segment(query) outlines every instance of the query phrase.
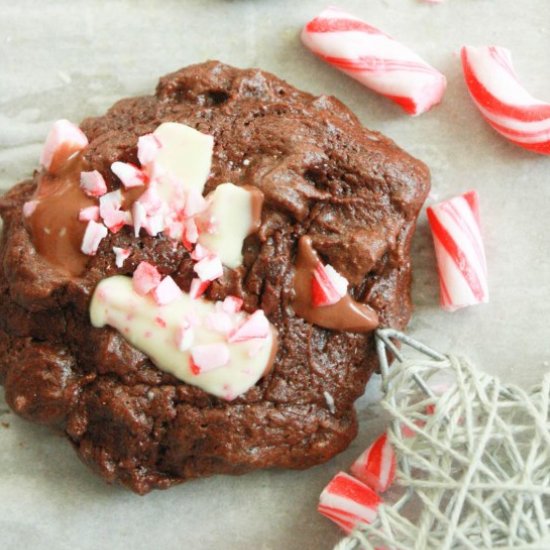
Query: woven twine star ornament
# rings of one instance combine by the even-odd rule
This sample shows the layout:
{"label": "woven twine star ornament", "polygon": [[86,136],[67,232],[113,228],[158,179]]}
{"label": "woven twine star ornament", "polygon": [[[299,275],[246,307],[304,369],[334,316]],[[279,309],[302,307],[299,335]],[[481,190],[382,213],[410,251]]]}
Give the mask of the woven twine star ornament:
{"label": "woven twine star ornament", "polygon": [[[477,370],[465,359],[443,355],[397,331],[386,329],[376,333],[385,395],[381,403],[392,419],[388,434],[398,460],[395,483],[384,496],[384,503],[379,506],[377,519],[371,525],[362,525],[336,546],[335,550],[375,550],[525,549],[550,550],[550,375],[545,376],[541,385],[528,392]],[[397,339],[422,353],[423,358],[406,360],[390,339]],[[388,369],[387,350],[398,360]]]}

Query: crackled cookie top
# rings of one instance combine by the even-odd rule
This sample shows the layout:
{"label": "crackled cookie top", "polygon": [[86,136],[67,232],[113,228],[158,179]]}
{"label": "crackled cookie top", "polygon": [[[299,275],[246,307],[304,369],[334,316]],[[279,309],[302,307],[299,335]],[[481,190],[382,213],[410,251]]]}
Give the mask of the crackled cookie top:
{"label": "crackled cookie top", "polygon": [[[0,248],[0,376],[9,406],[27,419],[61,426],[83,460],[110,481],[118,481],[140,493],[214,473],[237,473],[268,467],[304,468],[327,460],[347,446],[357,431],[353,405],[376,365],[371,332],[327,324],[327,312],[343,300],[372,323],[402,328],[410,317],[410,242],[419,210],[429,188],[429,173],[424,165],[399,149],[390,139],[364,128],[352,113],[333,97],[309,95],[262,71],[237,69],[210,61],[163,77],[153,95],[121,100],[103,116],[87,119],[77,128],[58,125],[56,141],[68,145],[46,152],[33,179],[14,187],[0,201],[4,232]],[[190,380],[196,371],[220,378],[234,353],[256,353],[265,360],[275,332],[278,344],[269,369],[254,364],[251,384],[228,393],[209,391]],[[135,327],[124,324],[134,298],[137,304],[139,330],[145,333],[161,308],[176,309],[177,327],[167,315],[168,337],[183,363],[164,365],[164,353],[133,337]],[[181,197],[166,173],[188,170],[190,212],[173,220],[163,203],[177,204]],[[306,306],[320,314],[314,318],[297,307],[300,243],[306,243],[310,261],[305,282]],[[159,146],[173,138],[188,143],[190,162],[159,156]],[[201,326],[189,332],[183,312],[190,300],[199,300]],[[200,142],[211,148],[210,164],[188,142],[197,133],[207,137]],[[242,344],[228,341],[251,319],[254,337]],[[102,314],[90,317],[90,306],[102,288],[108,291]],[[169,168],[151,190],[153,158]],[[190,128],[173,137],[174,125]],[[234,312],[222,316],[224,303]],[[242,206],[226,210],[226,202]],[[185,380],[178,369],[187,369]]]}

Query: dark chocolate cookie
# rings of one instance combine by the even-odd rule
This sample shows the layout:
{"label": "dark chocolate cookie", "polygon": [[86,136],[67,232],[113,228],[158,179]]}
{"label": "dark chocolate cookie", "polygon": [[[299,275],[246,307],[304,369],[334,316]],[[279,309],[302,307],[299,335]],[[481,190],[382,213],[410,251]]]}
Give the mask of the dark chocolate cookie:
{"label": "dark chocolate cookie", "polygon": [[[219,473],[238,474],[265,467],[306,468],[325,461],[346,448],[358,430],[353,405],[377,365],[371,333],[327,329],[303,320],[294,311],[296,262],[299,238],[306,236],[320,258],[348,279],[351,298],[374,309],[382,325],[403,328],[411,315],[409,250],[416,218],[430,186],[428,169],[385,137],[362,127],[356,117],[334,97],[309,95],[260,70],[239,70],[213,61],[180,70],[161,79],[155,95],[121,100],[102,117],[86,119],[80,127],[90,141],[79,159],[87,168],[101,172],[111,192],[121,185],[110,169],[114,161],[137,163],[136,140],[166,122],[180,122],[214,137],[214,155],[205,193],[225,182],[259,188],[264,196],[260,229],[244,241],[242,266],[229,269],[207,289],[206,298],[213,301],[232,295],[243,299],[247,313],[261,308],[278,333],[278,349],[271,371],[245,393],[227,402],[162,371],[111,327],[95,328],[90,324],[89,303],[98,281],[116,274],[131,275],[141,261],[148,261],[187,290],[193,277],[193,263],[187,249],[162,236],[135,235],[127,226],[103,239],[95,256],[80,256],[55,239],[40,245],[22,214],[23,204],[31,199],[44,173],[38,171],[32,180],[17,185],[0,199],[4,228],[0,249],[0,376],[9,406],[19,415],[36,422],[61,426],[83,461],[110,482],[117,481],[141,494],[188,480]],[[52,203],[51,213],[75,242],[82,238],[82,230]],[[120,269],[115,265],[112,247],[130,248],[133,253]],[[80,193],[76,188],[62,193]]]}

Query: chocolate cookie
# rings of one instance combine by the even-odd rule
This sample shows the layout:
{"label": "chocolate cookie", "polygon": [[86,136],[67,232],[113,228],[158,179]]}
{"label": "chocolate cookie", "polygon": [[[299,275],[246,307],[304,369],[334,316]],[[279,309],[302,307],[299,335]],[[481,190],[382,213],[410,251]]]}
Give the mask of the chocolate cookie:
{"label": "chocolate cookie", "polygon": [[[179,70],[160,79],[155,95],[122,100],[101,117],[83,120],[80,147],[60,149],[41,161],[45,167],[31,179],[14,187],[0,201],[4,227],[0,249],[0,377],[9,406],[25,419],[61,427],[84,462],[110,482],[119,482],[140,494],[216,473],[239,474],[265,467],[306,468],[325,461],[346,448],[358,430],[353,405],[376,366],[372,329],[377,323],[403,329],[411,315],[409,248],[417,216],[429,188],[429,170],[385,137],[362,127],[356,117],[335,98],[302,93],[274,76],[258,70],[239,70],[214,61]],[[122,330],[111,318],[91,323],[90,302],[101,299],[98,284],[116,280],[132,293],[130,279],[138,267],[143,278],[161,276],[165,284],[154,300],[195,298],[204,290],[203,303],[242,304],[241,327],[229,333],[228,341],[238,343],[243,333],[269,330],[272,355],[252,387],[228,396],[182,379]],[[148,145],[141,137],[153,138],[166,123],[178,123],[213,138],[213,155],[203,194],[210,197],[219,186],[228,182],[264,200],[256,225],[243,234],[242,250],[223,262],[223,271],[209,278],[205,271],[220,269],[207,262],[202,274],[197,267],[202,257],[192,238],[175,239],[163,225],[158,231],[137,222],[138,211],[130,209],[148,184],[140,180]],[[97,195],[107,192],[112,199],[120,187],[125,193],[108,214],[105,199],[98,219]],[[200,355],[191,348],[191,374],[201,371]],[[253,318],[258,321],[252,329],[242,327]],[[186,350],[183,336],[178,350]]]}

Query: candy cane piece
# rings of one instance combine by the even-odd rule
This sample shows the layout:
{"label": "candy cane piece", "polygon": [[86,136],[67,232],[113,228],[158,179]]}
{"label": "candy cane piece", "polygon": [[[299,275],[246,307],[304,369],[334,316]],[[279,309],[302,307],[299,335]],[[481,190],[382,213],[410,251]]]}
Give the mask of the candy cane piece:
{"label": "candy cane piece", "polygon": [[417,115],[425,112],[441,101],[446,87],[446,78],[411,50],[376,28],[358,18],[331,6],[305,25],[301,36],[303,44],[320,58],[360,82],[367,87],[383,95],[398,104],[410,115]]}
{"label": "candy cane piece", "polygon": [[341,275],[329,264],[325,265],[319,262],[314,269],[311,284],[311,297],[313,307],[321,307],[334,304],[341,300],[347,293],[349,283],[347,279]]}
{"label": "candy cane piece", "polygon": [[157,304],[161,306],[166,305],[180,298],[183,294],[181,290],[171,276],[167,276],[153,289],[152,294]]}
{"label": "candy cane piece", "polygon": [[350,469],[351,473],[358,479],[366,484],[378,493],[383,493],[390,487],[393,482],[395,477],[396,461],[394,450],[385,433],[371,444],[358,458],[353,464]]}
{"label": "candy cane piece", "polygon": [[478,196],[476,191],[471,191],[428,208],[427,213],[432,232],[439,273],[441,308],[452,312],[463,307],[488,302],[489,298],[485,252],[480,230],[479,217]]}
{"label": "candy cane piece", "polygon": [[143,260],[137,267],[133,274],[132,281],[133,288],[138,295],[144,296],[157,287],[161,282],[161,275],[155,266]]}
{"label": "candy cane piece", "polygon": [[228,341],[232,343],[235,342],[240,342],[260,338],[267,338],[270,332],[269,323],[262,309],[255,311],[248,319],[229,335]]}
{"label": "candy cane piece", "polygon": [[363,523],[371,523],[377,517],[377,509],[381,501],[380,497],[369,487],[360,481],[343,472],[339,472],[329,483],[321,493],[318,508],[319,512],[335,522],[348,533],[358,524]]}
{"label": "candy cane piece", "polygon": [[88,145],[88,140],[85,134],[77,126],[65,119],[61,119],[54,123],[48,135],[40,157],[40,164],[48,171],[52,173],[56,173],[65,161],[75,153],[80,151]]}
{"label": "candy cane piece", "polygon": [[115,247],[112,249],[115,255],[115,265],[120,268],[122,268],[124,264],[125,260],[129,258],[131,254],[131,250],[127,248]]}
{"label": "candy cane piece", "polygon": [[82,252],[87,255],[96,255],[100,242],[108,235],[108,229],[103,224],[90,220],[87,225],[83,238],[81,249]]}
{"label": "candy cane piece", "polygon": [[465,80],[472,99],[485,119],[496,131],[515,144],[528,150],[547,155],[550,155],[550,103],[541,101],[533,97],[521,84],[513,66],[511,53],[508,49],[496,46],[473,47],[465,45],[461,51],[462,66]]}
{"label": "candy cane piece", "polygon": [[227,345],[223,343],[214,343],[210,344],[198,345],[191,348],[191,357],[192,359],[190,367],[193,374],[197,375],[206,372],[225,366],[230,361],[230,354]]}

